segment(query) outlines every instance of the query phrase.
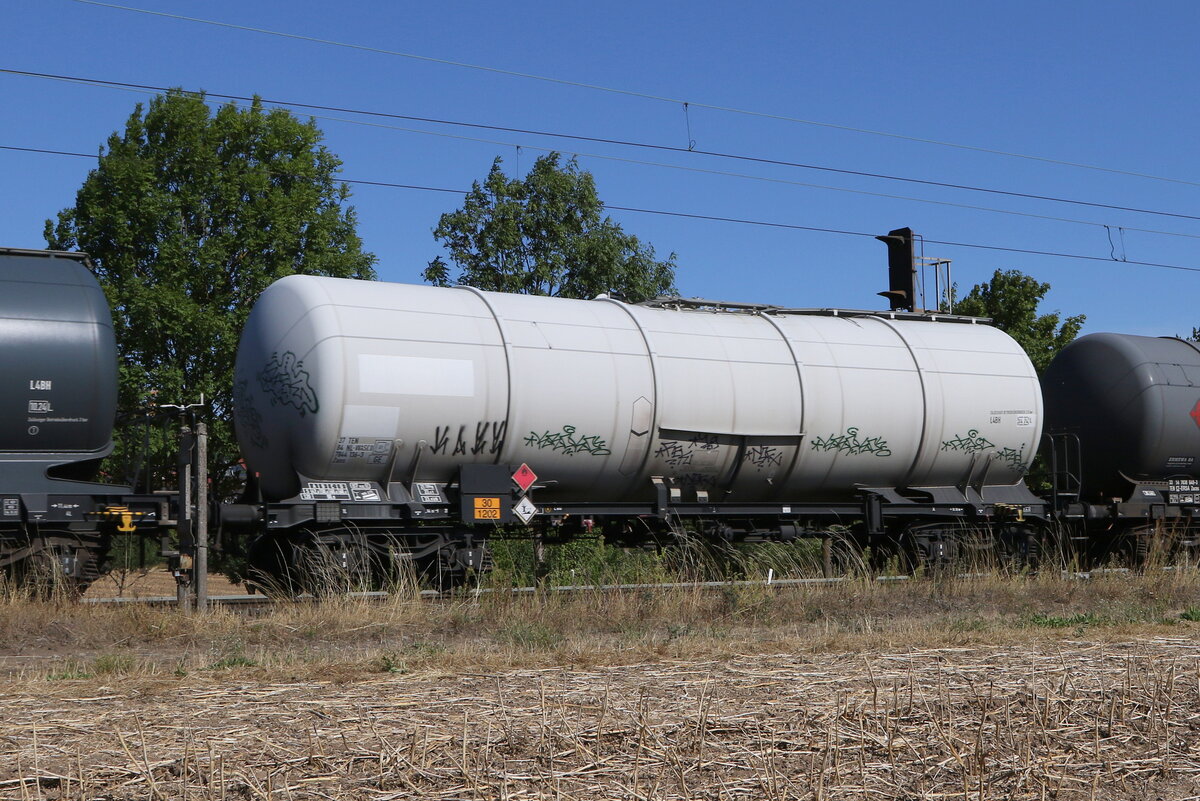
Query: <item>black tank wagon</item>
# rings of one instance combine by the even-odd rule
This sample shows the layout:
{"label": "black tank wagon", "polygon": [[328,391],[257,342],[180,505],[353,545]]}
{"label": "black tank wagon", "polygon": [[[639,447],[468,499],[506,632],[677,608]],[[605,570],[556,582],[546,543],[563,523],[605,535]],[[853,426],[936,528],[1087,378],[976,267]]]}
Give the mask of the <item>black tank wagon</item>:
{"label": "black tank wagon", "polygon": [[97,576],[112,534],[156,526],[168,516],[169,498],[136,494],[128,487],[96,483],[100,461],[111,452],[117,397],[117,355],[109,306],[82,253],[0,249],[0,390],[0,569],[18,581],[39,570],[61,577],[80,590]]}
{"label": "black tank wagon", "polygon": [[1100,333],[1085,336],[1068,345],[1051,364],[1042,379],[1047,421],[1047,454],[1054,482],[1053,494],[1059,516],[1076,540],[1095,556],[1123,549],[1138,563],[1154,549],[1194,548],[1200,535],[1200,344],[1177,338]]}

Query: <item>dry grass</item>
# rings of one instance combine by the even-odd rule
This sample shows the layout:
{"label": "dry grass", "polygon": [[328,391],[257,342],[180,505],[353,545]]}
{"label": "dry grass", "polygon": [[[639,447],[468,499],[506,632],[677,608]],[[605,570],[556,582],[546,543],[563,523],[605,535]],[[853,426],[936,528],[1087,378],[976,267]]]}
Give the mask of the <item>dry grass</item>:
{"label": "dry grass", "polygon": [[995,575],[880,584],[868,581],[794,587],[730,586],[715,590],[687,589],[528,595],[464,595],[434,603],[400,595],[384,603],[347,599],[281,604],[251,618],[226,609],[192,617],[168,608],[42,602],[0,594],[0,673],[35,678],[66,673],[93,673],[91,661],[119,657],[120,673],[156,676],[198,671],[225,660],[254,664],[262,677],[368,673],[384,662],[409,670],[432,669],[456,670],[465,664],[498,668],[612,664],[652,658],[693,658],[799,648],[820,651],[893,649],[908,646],[934,648],[1075,636],[1092,638],[1171,633],[1175,626],[1192,627],[1180,614],[1200,605],[1200,573],[1191,570],[1135,576],[1120,573],[1084,582],[1053,576],[1011,578]]}
{"label": "dry grass", "polygon": [[[88,589],[84,597],[93,598],[124,597],[135,598],[168,597],[176,595],[176,581],[173,575],[165,569],[151,569],[142,571],[114,571],[100,577]],[[246,592],[243,586],[230,583],[225,577],[218,574],[210,574],[208,582],[210,595],[240,595]]]}
{"label": "dry grass", "polygon": [[0,599],[0,763],[0,798],[389,799],[397,798],[892,799],[1188,798],[1200,795],[1200,580],[1193,570],[1143,576],[1113,575],[1083,583],[1054,577],[946,579],[909,583],[571,595],[462,597],[436,605],[402,598],[380,605],[349,601],[283,605],[252,619],[224,612],[189,617],[166,609],[90,607]]}
{"label": "dry grass", "polygon": [[1065,642],[1043,647],[917,649],[871,654],[788,653],[702,661],[669,659],[592,669],[426,672],[409,676],[380,675],[354,681],[258,682],[246,676],[112,682],[77,681],[11,683],[0,698],[0,712],[7,722],[0,751],[0,796],[7,798],[382,799],[418,798],[689,799],[945,799],[1184,799],[1200,791],[1200,646],[1190,638],[1158,638],[1117,645]]}

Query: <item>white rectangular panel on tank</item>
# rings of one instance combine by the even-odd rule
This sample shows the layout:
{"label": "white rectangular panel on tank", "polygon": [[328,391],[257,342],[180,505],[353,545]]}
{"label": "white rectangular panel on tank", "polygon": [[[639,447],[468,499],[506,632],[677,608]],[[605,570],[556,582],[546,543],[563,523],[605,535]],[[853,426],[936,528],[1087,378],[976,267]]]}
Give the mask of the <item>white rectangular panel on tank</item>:
{"label": "white rectangular panel on tank", "polygon": [[359,391],[363,393],[471,397],[475,396],[475,363],[469,359],[436,358],[420,356],[404,356],[362,353],[358,355]]}
{"label": "white rectangular panel on tank", "polygon": [[341,431],[342,436],[362,436],[394,438],[400,417],[400,410],[394,406],[382,406],[351,404],[346,404],[343,411]]}

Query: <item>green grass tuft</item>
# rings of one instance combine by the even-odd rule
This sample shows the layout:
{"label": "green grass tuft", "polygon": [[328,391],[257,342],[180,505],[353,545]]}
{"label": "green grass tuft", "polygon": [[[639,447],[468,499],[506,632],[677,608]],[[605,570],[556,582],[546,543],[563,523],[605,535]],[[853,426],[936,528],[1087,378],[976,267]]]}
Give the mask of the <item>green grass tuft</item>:
{"label": "green grass tuft", "polygon": [[1028,618],[1030,625],[1045,628],[1064,628],[1079,627],[1102,624],[1102,620],[1093,613],[1081,613],[1065,616],[1036,613]]}
{"label": "green grass tuft", "polygon": [[258,667],[258,662],[243,655],[239,654],[234,654],[222,658],[210,664],[206,669],[209,670],[223,670],[244,667]]}

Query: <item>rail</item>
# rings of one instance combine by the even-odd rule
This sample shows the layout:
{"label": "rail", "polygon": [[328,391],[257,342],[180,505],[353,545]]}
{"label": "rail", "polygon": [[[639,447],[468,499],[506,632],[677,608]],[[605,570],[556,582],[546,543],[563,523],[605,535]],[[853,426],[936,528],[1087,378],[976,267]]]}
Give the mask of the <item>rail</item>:
{"label": "rail", "polygon": [[[567,594],[581,592],[619,592],[689,590],[709,590],[756,587],[783,588],[787,587],[833,585],[864,580],[859,576],[846,576],[778,579],[770,576],[764,579],[728,581],[559,585],[541,587],[531,586],[511,588],[460,588],[451,592],[423,590],[416,594],[404,593],[404,597],[418,597],[431,600],[463,599],[498,594],[526,595],[541,594]],[[221,608],[246,609],[270,606],[279,603],[319,603],[330,599],[382,602],[392,598],[393,594],[383,591],[342,593],[318,596],[307,594],[286,598],[254,594],[209,596],[209,609]],[[147,606],[172,606],[177,604],[177,596],[158,596],[132,597],[81,598],[83,604],[102,606],[142,605]],[[1074,580],[1086,580],[1105,575],[1134,573],[1130,568],[1106,568],[1087,571],[1061,571],[1063,577]],[[911,575],[879,575],[870,580],[880,584],[915,580]],[[954,576],[956,580],[989,577],[993,573],[961,573]],[[1161,571],[1175,571],[1175,567],[1168,566],[1157,569]]]}

